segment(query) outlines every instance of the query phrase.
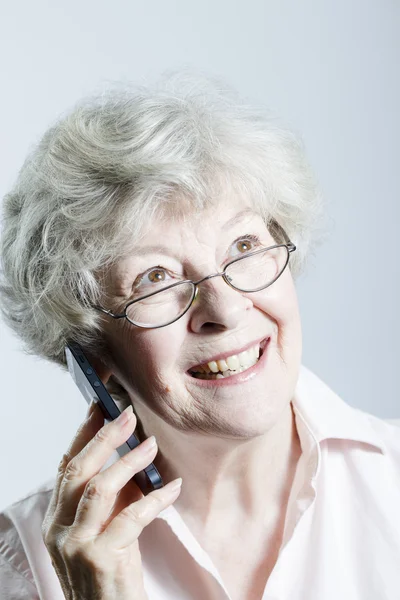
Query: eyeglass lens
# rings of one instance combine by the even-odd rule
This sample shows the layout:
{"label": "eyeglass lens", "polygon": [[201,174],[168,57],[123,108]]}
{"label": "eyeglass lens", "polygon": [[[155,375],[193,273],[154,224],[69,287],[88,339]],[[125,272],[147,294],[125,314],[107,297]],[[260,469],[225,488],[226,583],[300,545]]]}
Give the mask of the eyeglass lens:
{"label": "eyeglass lens", "polygon": [[[168,289],[162,289],[156,294],[129,305],[126,310],[126,314],[129,320],[138,325],[146,327],[158,327],[167,324],[183,315],[191,302],[194,290],[193,284],[186,282]],[[243,291],[257,291],[263,289],[272,283],[282,273],[288,261],[288,251],[286,246],[279,246],[254,255],[245,256],[228,266],[225,273],[231,284]],[[162,282],[152,284],[149,293],[157,290],[157,285],[161,288],[166,286]]]}

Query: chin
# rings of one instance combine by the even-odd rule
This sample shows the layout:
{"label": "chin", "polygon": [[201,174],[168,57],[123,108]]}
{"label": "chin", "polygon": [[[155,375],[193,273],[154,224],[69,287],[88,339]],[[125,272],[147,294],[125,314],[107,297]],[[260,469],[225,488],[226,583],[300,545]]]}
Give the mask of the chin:
{"label": "chin", "polygon": [[211,423],[214,430],[218,430],[221,434],[225,433],[229,437],[236,438],[251,439],[255,437],[261,436],[269,432],[281,418],[285,411],[290,405],[292,395],[289,390],[282,395],[282,389],[277,393],[265,390],[264,394],[260,394],[259,389],[256,394],[243,397],[238,401],[233,402],[229,408],[225,402],[223,405],[216,403],[213,407]]}

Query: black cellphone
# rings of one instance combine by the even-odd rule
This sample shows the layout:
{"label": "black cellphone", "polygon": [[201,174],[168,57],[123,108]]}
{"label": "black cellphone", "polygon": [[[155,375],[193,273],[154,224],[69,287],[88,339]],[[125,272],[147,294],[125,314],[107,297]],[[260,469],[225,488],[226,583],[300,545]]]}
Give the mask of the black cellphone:
{"label": "black cellphone", "polygon": [[[121,413],[115,402],[103,384],[85,355],[80,345],[75,342],[71,342],[66,345],[65,350],[66,358],[69,371],[72,377],[89,405],[93,400],[98,403],[103,413],[106,422],[116,419]],[[163,483],[160,474],[152,462],[143,470],[134,475],[133,479],[144,495],[146,495],[156,489],[163,487]],[[140,440],[133,433],[124,444],[117,449],[118,455],[123,456],[140,444]]]}

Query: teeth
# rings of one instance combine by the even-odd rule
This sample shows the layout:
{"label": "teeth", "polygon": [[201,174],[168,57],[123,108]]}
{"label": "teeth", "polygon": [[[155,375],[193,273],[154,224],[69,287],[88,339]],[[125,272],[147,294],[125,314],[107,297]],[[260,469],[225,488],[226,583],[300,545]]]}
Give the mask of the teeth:
{"label": "teeth", "polygon": [[[228,370],[233,370],[238,371],[242,367],[248,367],[253,365],[258,358],[259,354],[259,343],[257,345],[237,355],[233,355],[225,359],[206,364],[212,372],[216,372],[220,371],[223,373]],[[216,365],[217,370],[214,370],[210,365]]]}
{"label": "teeth", "polygon": [[212,361],[208,363],[207,364],[208,368],[214,373],[216,373],[220,370],[219,369],[218,365],[216,361]]}
{"label": "teeth", "polygon": [[[220,373],[214,374],[216,373],[207,373],[209,374],[203,373],[196,373],[195,378],[211,380],[226,378],[228,378],[236,374],[246,370],[246,369],[250,367],[241,367],[236,371],[227,371],[222,374]],[[259,361],[258,360],[257,358],[255,362]]]}
{"label": "teeth", "polygon": [[241,364],[239,358],[239,357],[243,360],[243,364],[247,363],[248,354],[243,352],[242,354],[236,355],[231,356],[226,359],[225,359],[228,366],[230,370],[237,370],[239,369]]}
{"label": "teeth", "polygon": [[223,372],[228,370],[230,368],[224,359],[221,360],[217,361],[217,365],[219,366],[219,370],[223,373]]}
{"label": "teeth", "polygon": [[[258,344],[253,347],[237,355],[233,355],[227,358],[216,361],[211,361],[198,367],[194,370],[192,372],[200,373],[206,376],[208,374],[217,374],[215,378],[221,378],[228,375],[228,371],[240,372],[254,365],[258,360],[260,353],[260,345]],[[224,375],[220,374],[224,372]]]}

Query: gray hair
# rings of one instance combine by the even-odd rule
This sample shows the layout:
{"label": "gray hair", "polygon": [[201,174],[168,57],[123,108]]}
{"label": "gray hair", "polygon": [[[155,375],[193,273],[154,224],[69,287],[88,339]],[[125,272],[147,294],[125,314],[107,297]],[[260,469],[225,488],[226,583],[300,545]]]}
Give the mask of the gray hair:
{"label": "gray hair", "polygon": [[103,315],[90,307],[104,302],[104,280],[99,275],[130,253],[148,227],[153,215],[159,216],[164,209],[173,217],[201,211],[219,200],[228,187],[251,201],[271,231],[277,222],[297,246],[297,251],[291,255],[290,268],[295,278],[302,272],[312,248],[318,243],[318,227],[322,213],[321,195],[308,164],[300,138],[270,113],[251,107],[224,83],[214,78],[175,72],[148,86],[118,85],[81,101],[49,129],[25,161],[12,190],[4,197],[1,248],[0,308],[5,321],[23,342],[25,351],[66,367],[64,348],[67,340],[75,340],[94,355],[104,355],[102,328]]}

